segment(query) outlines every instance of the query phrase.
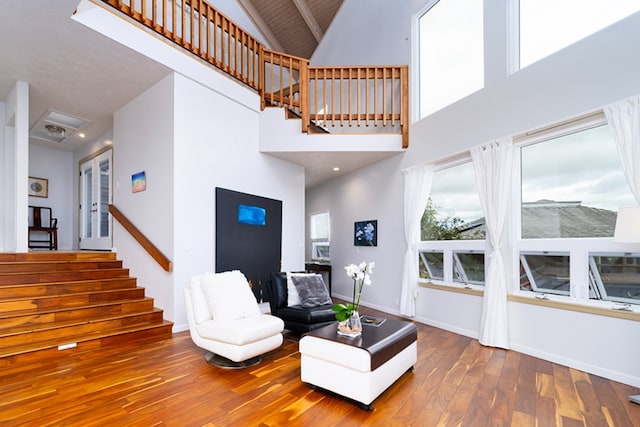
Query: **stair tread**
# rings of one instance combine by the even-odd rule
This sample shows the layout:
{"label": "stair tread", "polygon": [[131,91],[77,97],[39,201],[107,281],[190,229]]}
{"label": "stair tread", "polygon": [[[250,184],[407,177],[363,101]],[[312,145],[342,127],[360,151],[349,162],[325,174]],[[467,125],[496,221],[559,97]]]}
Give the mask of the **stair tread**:
{"label": "stair tread", "polygon": [[122,288],[108,289],[95,289],[89,290],[85,292],[72,292],[61,294],[43,295],[35,296],[31,296],[12,298],[4,298],[0,302],[4,302],[25,301],[37,299],[38,300],[43,300],[55,298],[60,298],[78,296],[94,294],[111,293],[121,292],[126,291],[139,291],[145,288],[137,286],[135,287]]}
{"label": "stair tread", "polygon": [[0,312],[0,320],[22,316],[26,316],[43,315],[62,312],[85,309],[95,308],[121,304],[126,303],[137,303],[152,300],[154,299],[150,297],[144,296],[145,297],[128,299],[103,301],[94,302],[90,304],[73,306],[69,306],[54,308],[45,308],[33,310],[19,310],[3,312]]}
{"label": "stair tread", "polygon": [[40,282],[25,283],[9,284],[0,284],[0,288],[12,288],[31,287],[52,286],[70,284],[79,284],[86,283],[88,284],[100,282],[113,282],[125,280],[134,280],[137,278],[130,276],[123,277],[114,277],[91,279],[82,279],[74,281],[62,281]]}
{"label": "stair tread", "polygon": [[0,358],[8,357],[30,352],[46,350],[67,344],[87,342],[99,339],[112,337],[142,331],[156,329],[169,328],[173,326],[173,322],[163,320],[162,322],[141,324],[125,326],[119,328],[115,328],[107,331],[102,331],[91,334],[73,335],[30,343],[0,348]]}
{"label": "stair tread", "polygon": [[99,251],[65,252],[61,251],[56,252],[46,251],[40,252],[12,253],[0,253],[0,261],[5,262],[12,262],[46,260],[56,260],[60,261],[71,260],[112,260],[117,259],[116,253],[113,252]]}
{"label": "stair tread", "polygon": [[52,330],[70,326],[83,325],[123,318],[128,318],[162,312],[162,310],[154,307],[151,310],[135,312],[93,316],[87,317],[80,319],[74,319],[62,320],[45,323],[38,325],[31,324],[17,327],[13,327],[4,329],[0,329],[0,338],[15,335],[32,332]]}

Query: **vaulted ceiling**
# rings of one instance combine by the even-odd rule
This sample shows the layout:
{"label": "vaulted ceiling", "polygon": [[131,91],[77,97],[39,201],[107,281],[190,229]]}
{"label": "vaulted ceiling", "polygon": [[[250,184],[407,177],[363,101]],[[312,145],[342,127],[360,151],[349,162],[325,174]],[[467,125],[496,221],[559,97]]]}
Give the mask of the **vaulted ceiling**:
{"label": "vaulted ceiling", "polygon": [[344,0],[237,0],[263,34],[267,41],[274,50],[309,59],[312,55]]}

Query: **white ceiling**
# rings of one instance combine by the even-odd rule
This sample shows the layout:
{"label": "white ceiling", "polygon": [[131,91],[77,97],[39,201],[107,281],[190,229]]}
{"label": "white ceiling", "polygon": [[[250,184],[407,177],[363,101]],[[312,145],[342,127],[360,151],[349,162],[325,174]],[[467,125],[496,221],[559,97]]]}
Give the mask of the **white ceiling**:
{"label": "white ceiling", "polygon": [[0,99],[5,99],[17,79],[29,82],[30,98],[29,114],[30,128],[50,109],[89,120],[90,124],[83,130],[86,136],[84,141],[76,136],[69,138],[62,144],[31,141],[51,147],[74,151],[83,142],[93,140],[112,128],[112,113],[170,73],[169,69],[116,43],[70,19],[79,0],[42,1],[38,0],[2,0],[2,11],[0,15]]}
{"label": "white ceiling", "polygon": [[[111,40],[70,19],[80,0],[1,0],[0,13],[0,100],[5,100],[17,79],[29,83],[30,98],[29,115],[30,129],[49,109],[88,120],[89,124],[81,130],[87,135],[84,140],[73,134],[62,143],[49,143],[33,139],[32,143],[69,151],[73,151],[85,143],[96,139],[112,128],[112,117],[114,112],[169,74],[170,69]],[[310,187],[388,157],[396,153],[324,153],[284,153],[276,155],[305,167],[306,186]],[[332,171],[333,166],[340,166],[340,172]]]}

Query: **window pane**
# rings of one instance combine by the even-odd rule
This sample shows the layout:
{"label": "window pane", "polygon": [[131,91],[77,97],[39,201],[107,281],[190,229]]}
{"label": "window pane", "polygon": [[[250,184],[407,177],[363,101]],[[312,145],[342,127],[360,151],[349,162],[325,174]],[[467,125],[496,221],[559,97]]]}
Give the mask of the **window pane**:
{"label": "window pane", "polygon": [[520,0],[520,67],[522,68],[604,28],[640,10],[640,2],[636,0],[617,0],[604,3],[600,0]]}
{"label": "window pane", "polygon": [[484,285],[485,278],[484,265],[484,253],[456,252],[453,255],[453,281],[467,284]]}
{"label": "window pane", "polygon": [[443,280],[444,278],[443,256],[443,252],[420,252],[419,269],[420,267],[420,278],[428,279]]}
{"label": "window pane", "polygon": [[483,240],[485,236],[484,219],[476,187],[474,169],[471,161],[463,164],[438,171],[434,173],[431,195],[421,221],[421,240],[425,241],[432,240],[469,240],[478,239]]}
{"label": "window pane", "polygon": [[570,285],[570,263],[568,255],[551,255],[521,254],[520,259],[521,260],[520,267],[521,272],[520,277],[520,289],[539,292],[544,292],[565,295],[569,295]]}
{"label": "window pane", "polygon": [[330,217],[329,212],[322,212],[324,213],[315,214],[310,216],[310,239],[315,240],[330,240]]}
{"label": "window pane", "polygon": [[312,242],[312,259],[326,260],[330,259],[330,247],[329,243],[325,242]]}
{"label": "window pane", "polygon": [[420,117],[424,117],[484,87],[483,19],[483,2],[476,0],[466,0],[450,1],[440,0],[419,18],[420,90]]}
{"label": "window pane", "polygon": [[617,150],[608,126],[601,126],[527,146],[521,147],[522,238],[613,237],[618,207],[636,204],[624,176],[618,159]]}
{"label": "window pane", "polygon": [[591,272],[595,277],[596,283],[600,291],[602,299],[616,301],[626,303],[640,304],[640,256],[635,256],[610,255],[608,256],[590,256],[590,268]]}

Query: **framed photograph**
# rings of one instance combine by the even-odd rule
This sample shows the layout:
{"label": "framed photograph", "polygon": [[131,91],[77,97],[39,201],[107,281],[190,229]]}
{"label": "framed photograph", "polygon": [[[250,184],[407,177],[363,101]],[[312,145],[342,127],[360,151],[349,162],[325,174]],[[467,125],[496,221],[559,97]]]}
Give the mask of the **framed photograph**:
{"label": "framed photograph", "polygon": [[354,223],[354,246],[377,246],[377,239],[378,229],[377,220],[369,220],[367,221],[360,221]]}
{"label": "framed photograph", "polygon": [[48,198],[48,179],[42,178],[32,177],[28,177],[28,195],[30,196]]}

